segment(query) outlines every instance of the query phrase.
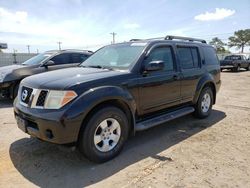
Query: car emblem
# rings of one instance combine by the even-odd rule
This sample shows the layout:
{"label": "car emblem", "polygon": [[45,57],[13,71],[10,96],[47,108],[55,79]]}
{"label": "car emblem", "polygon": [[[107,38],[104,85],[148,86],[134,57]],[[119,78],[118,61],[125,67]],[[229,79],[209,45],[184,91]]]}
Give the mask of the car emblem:
{"label": "car emblem", "polygon": [[21,97],[22,101],[25,101],[28,95],[28,91],[26,90],[25,89],[22,93]]}

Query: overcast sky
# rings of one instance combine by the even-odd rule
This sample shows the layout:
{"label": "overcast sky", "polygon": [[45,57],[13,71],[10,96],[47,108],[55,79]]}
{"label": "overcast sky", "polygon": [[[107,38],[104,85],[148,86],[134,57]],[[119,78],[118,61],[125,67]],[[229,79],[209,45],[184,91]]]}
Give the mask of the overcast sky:
{"label": "overcast sky", "polygon": [[0,0],[0,42],[7,42],[9,47],[8,51],[15,49],[19,52],[27,52],[27,45],[30,45],[31,52],[36,52],[37,48],[41,52],[52,49],[58,49],[58,41],[62,41],[62,48],[77,48],[94,50],[106,44],[110,44],[112,39],[111,32],[117,33],[116,38],[117,42],[127,41],[132,38],[147,38],[164,36],[168,34],[203,38],[209,40],[213,37],[217,36],[225,41],[230,36],[237,30],[250,28],[250,1],[248,0],[182,0],[126,0],[122,1],[108,0],[104,1],[100,0],[90,0],[92,1],[79,0]]}

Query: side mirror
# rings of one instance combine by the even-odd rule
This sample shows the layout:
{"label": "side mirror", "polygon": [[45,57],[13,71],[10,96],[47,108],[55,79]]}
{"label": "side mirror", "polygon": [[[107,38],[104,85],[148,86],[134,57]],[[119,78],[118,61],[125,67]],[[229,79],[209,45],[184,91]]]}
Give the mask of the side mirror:
{"label": "side mirror", "polygon": [[50,60],[48,61],[43,65],[46,67],[55,65],[54,61]]}
{"label": "side mirror", "polygon": [[145,71],[154,71],[163,70],[164,68],[164,61],[152,61],[148,63],[145,67]]}

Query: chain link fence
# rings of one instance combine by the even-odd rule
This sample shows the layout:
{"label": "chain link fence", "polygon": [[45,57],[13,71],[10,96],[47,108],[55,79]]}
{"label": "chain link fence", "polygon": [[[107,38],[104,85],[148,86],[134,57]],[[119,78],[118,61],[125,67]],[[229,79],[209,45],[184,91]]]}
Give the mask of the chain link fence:
{"label": "chain link fence", "polygon": [[34,56],[38,54],[34,53],[0,53],[0,67],[10,65],[16,64],[20,64]]}

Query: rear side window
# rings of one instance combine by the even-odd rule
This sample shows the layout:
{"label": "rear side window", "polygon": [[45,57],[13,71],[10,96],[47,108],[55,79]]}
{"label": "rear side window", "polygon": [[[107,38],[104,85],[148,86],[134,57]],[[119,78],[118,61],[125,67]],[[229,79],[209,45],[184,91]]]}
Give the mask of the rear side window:
{"label": "rear side window", "polygon": [[182,69],[187,69],[198,68],[199,66],[199,56],[198,49],[195,47],[179,47],[177,48],[179,57],[180,63]]}
{"label": "rear side window", "polygon": [[204,50],[205,63],[208,65],[215,65],[219,64],[219,62],[215,49],[212,47],[205,47],[203,48]]}
{"label": "rear side window", "polygon": [[154,48],[147,58],[145,60],[145,65],[152,61],[163,61],[164,63],[164,70],[166,71],[170,71],[174,70],[174,65],[172,52],[171,47],[167,46],[160,46],[162,47],[158,47]]}

